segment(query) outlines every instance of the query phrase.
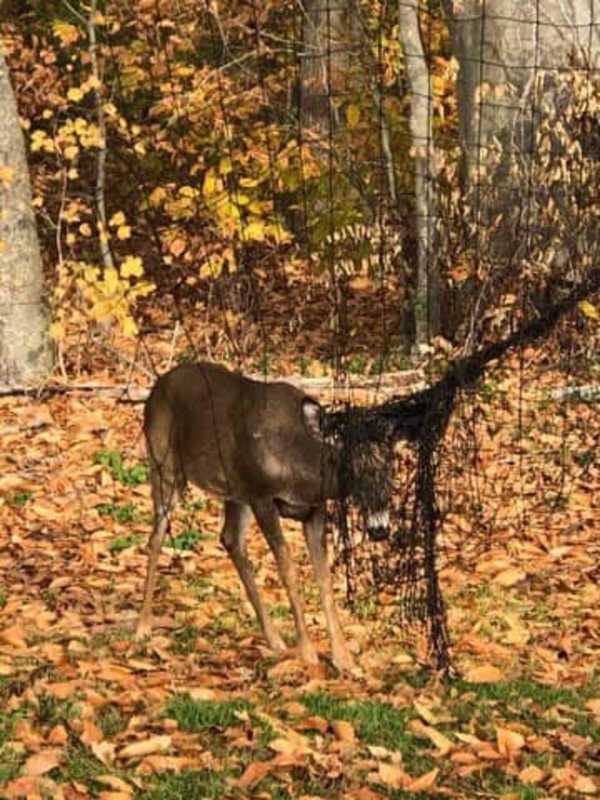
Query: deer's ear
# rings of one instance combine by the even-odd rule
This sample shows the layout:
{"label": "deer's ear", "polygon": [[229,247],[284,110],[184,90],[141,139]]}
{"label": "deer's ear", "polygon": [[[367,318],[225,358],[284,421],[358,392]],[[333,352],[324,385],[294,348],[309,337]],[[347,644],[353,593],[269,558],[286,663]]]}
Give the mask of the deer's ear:
{"label": "deer's ear", "polygon": [[317,438],[322,438],[321,425],[321,415],[322,413],[320,405],[315,401],[309,398],[305,398],[302,403],[302,413],[304,422],[310,433]]}

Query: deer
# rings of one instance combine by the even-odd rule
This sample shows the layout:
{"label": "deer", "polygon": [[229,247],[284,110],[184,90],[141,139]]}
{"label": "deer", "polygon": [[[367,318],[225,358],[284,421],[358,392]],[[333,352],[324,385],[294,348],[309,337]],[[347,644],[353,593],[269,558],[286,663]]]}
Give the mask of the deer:
{"label": "deer", "polygon": [[144,408],[144,430],[150,464],[150,480],[154,514],[142,607],[136,631],[137,639],[149,636],[152,626],[152,605],[157,575],[157,563],[165,533],[169,530],[173,507],[189,482],[223,501],[224,519],[220,539],[239,575],[269,648],[283,654],[287,648],[262,602],[246,547],[246,534],[252,515],[271,549],[292,610],[300,659],[310,666],[318,663],[317,652],[308,632],[294,561],[283,532],[281,519],[301,521],[331,644],[332,662],[341,671],[351,671],[355,664],[344,637],[335,602],[327,552],[326,501],[349,497],[356,502],[369,538],[379,541],[389,536],[394,444],[392,425],[384,422],[350,446],[339,437],[326,435],[337,412],[326,411],[314,398],[289,383],[257,381],[210,362],[179,365],[156,380]]}

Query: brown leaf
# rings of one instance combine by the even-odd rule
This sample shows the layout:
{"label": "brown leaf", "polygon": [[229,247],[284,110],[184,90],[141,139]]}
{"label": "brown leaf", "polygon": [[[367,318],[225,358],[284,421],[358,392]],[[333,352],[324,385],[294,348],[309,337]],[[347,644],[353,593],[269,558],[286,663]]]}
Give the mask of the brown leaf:
{"label": "brown leaf", "polygon": [[41,790],[39,777],[21,777],[2,787],[3,797],[7,800],[21,800],[25,797],[29,800],[41,800]]}
{"label": "brown leaf", "polygon": [[235,783],[241,790],[252,790],[266,775],[270,773],[273,768],[273,766],[270,761],[264,761],[260,762],[253,762],[247,766],[243,774]]}
{"label": "brown leaf", "polygon": [[23,770],[24,775],[28,777],[37,777],[42,775],[59,766],[63,758],[63,752],[56,748],[52,748],[41,751],[29,757],[25,763]]}
{"label": "brown leaf", "polygon": [[600,698],[592,698],[585,703],[585,708],[592,712],[594,714],[600,716]]}
{"label": "brown leaf", "polygon": [[519,780],[525,783],[529,783],[534,784],[538,783],[543,780],[545,773],[541,769],[534,765],[530,765],[519,772]]}
{"label": "brown leaf", "polygon": [[14,625],[0,631],[0,643],[8,644],[10,646],[18,650],[26,650],[28,646],[25,637],[25,633],[22,627],[18,625]]}
{"label": "brown leaf", "polygon": [[500,669],[492,665],[487,664],[478,667],[474,667],[467,671],[464,677],[467,682],[476,683],[490,683],[503,681],[506,678]]}
{"label": "brown leaf", "polygon": [[119,751],[118,757],[122,759],[134,758],[138,758],[155,753],[166,752],[171,746],[171,737],[166,734],[161,736],[154,736],[144,740],[136,742],[126,746]]}
{"label": "brown leaf", "polygon": [[96,776],[93,779],[117,791],[131,795],[133,791],[132,787],[125,781],[115,775],[107,774]]}
{"label": "brown leaf", "polygon": [[309,716],[294,725],[297,730],[316,730],[322,734],[326,733],[329,727],[328,721],[319,716]]}
{"label": "brown leaf", "polygon": [[441,756],[446,756],[452,750],[454,745],[448,738],[431,726],[425,724],[418,720],[412,720],[409,724],[410,730],[418,736],[430,739],[437,748]]}
{"label": "brown leaf", "polygon": [[356,743],[356,737],[353,725],[349,722],[340,720],[336,720],[331,723],[332,729],[337,739],[347,744],[352,745]]}
{"label": "brown leaf", "polygon": [[525,739],[520,733],[506,728],[498,727],[496,729],[497,745],[498,753],[509,760],[513,760],[525,744]]}
{"label": "brown leaf", "polygon": [[396,765],[380,762],[378,766],[378,773],[375,774],[377,781],[393,789],[404,789],[411,783],[412,779],[402,768]]}
{"label": "brown leaf", "polygon": [[415,792],[426,792],[434,786],[439,772],[439,768],[434,768],[429,772],[411,781],[409,785],[406,787],[408,791]]}
{"label": "brown leaf", "polygon": [[527,577],[526,573],[515,568],[508,568],[510,569],[503,570],[493,577],[493,582],[507,588],[519,583]]}
{"label": "brown leaf", "polygon": [[105,738],[102,732],[90,719],[85,719],[83,722],[83,730],[80,737],[82,742],[89,747],[93,743],[100,743]]}
{"label": "brown leaf", "polygon": [[65,728],[62,724],[57,724],[59,725],[54,726],[50,732],[47,740],[49,744],[58,745],[64,745],[68,740],[68,734]]}

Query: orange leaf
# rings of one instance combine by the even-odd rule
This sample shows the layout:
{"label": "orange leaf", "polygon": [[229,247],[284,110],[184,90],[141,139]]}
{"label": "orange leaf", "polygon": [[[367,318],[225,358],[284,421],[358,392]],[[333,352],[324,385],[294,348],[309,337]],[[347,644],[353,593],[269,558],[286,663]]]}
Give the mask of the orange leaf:
{"label": "orange leaf", "polygon": [[393,764],[389,764],[384,762],[380,762],[378,768],[377,781],[385,785],[395,789],[404,789],[411,783],[412,779],[402,768]]}
{"label": "orange leaf", "polygon": [[592,698],[585,703],[585,708],[592,712],[594,714],[600,716],[600,698]]}
{"label": "orange leaf", "polygon": [[432,788],[435,785],[439,769],[435,768],[429,772],[410,782],[410,784],[406,787],[408,791],[417,792],[425,792]]}
{"label": "orange leaf", "polygon": [[253,762],[249,764],[240,778],[236,781],[236,785],[243,790],[252,790],[272,769],[273,765],[268,761],[264,762]]}
{"label": "orange leaf", "polygon": [[499,584],[504,587],[510,587],[520,582],[526,578],[526,573],[515,568],[510,568],[500,572],[493,578],[493,582]]}
{"label": "orange leaf", "polygon": [[440,755],[445,756],[451,751],[454,745],[448,738],[434,728],[423,723],[419,720],[412,720],[409,725],[410,730],[418,736],[430,739],[437,748],[438,748]]}
{"label": "orange leaf", "polygon": [[522,770],[519,774],[519,780],[525,783],[529,783],[534,784],[539,783],[544,777],[544,772],[535,765],[530,765]]}
{"label": "orange leaf", "polygon": [[350,722],[340,720],[336,720],[331,723],[332,729],[336,737],[341,741],[347,744],[355,744],[356,738],[354,728]]}
{"label": "orange leaf", "polygon": [[19,650],[27,649],[27,644],[25,638],[25,633],[22,627],[18,625],[13,625],[0,631],[0,643],[4,643]]}
{"label": "orange leaf", "polygon": [[24,766],[24,775],[30,777],[37,777],[42,775],[58,766],[61,762],[63,754],[61,750],[55,748],[42,751],[33,755],[28,758]]}
{"label": "orange leaf", "polygon": [[83,722],[83,731],[80,738],[83,743],[89,746],[93,743],[99,743],[105,738],[102,732],[90,719],[85,719]]}
{"label": "orange leaf", "polygon": [[467,671],[465,675],[465,681],[473,683],[490,683],[502,681],[505,679],[504,675],[500,669],[490,664],[478,667],[474,667]]}
{"label": "orange leaf", "polygon": [[505,728],[497,727],[496,732],[498,752],[504,757],[512,761],[517,754],[523,747],[525,743],[524,737],[519,733]]}

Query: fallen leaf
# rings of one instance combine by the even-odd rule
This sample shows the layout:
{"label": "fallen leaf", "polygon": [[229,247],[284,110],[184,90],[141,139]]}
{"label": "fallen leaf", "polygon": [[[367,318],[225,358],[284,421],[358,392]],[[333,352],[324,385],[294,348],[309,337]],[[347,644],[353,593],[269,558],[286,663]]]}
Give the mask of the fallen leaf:
{"label": "fallen leaf", "polygon": [[113,789],[122,793],[128,793],[130,796],[133,792],[133,788],[124,780],[114,775],[108,774],[102,774],[104,775],[94,776],[94,780],[99,782]]}
{"label": "fallen leaf", "polygon": [[426,773],[418,778],[412,780],[406,787],[408,791],[415,792],[426,792],[434,786],[439,772],[439,768],[433,768],[430,772]]}
{"label": "fallen leaf", "polygon": [[234,783],[237,787],[243,790],[251,790],[273,770],[273,765],[268,761],[263,761],[261,762],[253,762],[248,765],[239,779]]}
{"label": "fallen leaf", "polygon": [[493,582],[507,588],[519,583],[527,577],[526,573],[515,568],[511,568],[500,571],[493,579]]}
{"label": "fallen leaf", "polygon": [[59,766],[63,759],[63,755],[62,751],[56,748],[44,750],[29,757],[25,763],[23,770],[24,775],[28,777],[37,777],[42,775]]}
{"label": "fallen leaf", "polygon": [[535,784],[540,782],[544,777],[545,773],[541,769],[534,765],[530,765],[519,772],[519,778],[522,782],[527,783]]}
{"label": "fallen leaf", "polygon": [[25,637],[25,633],[22,627],[18,625],[14,625],[0,631],[0,643],[5,643],[18,650],[26,650],[28,646]]}
{"label": "fallen leaf", "polygon": [[425,724],[419,720],[412,720],[409,724],[409,729],[418,736],[429,739],[438,748],[440,756],[446,756],[452,749],[454,745],[448,738],[431,726]]}
{"label": "fallen leaf", "polygon": [[402,768],[396,765],[383,762],[378,764],[378,773],[374,773],[375,780],[393,789],[404,789],[411,783],[412,779]]}
{"label": "fallen leaf", "polygon": [[137,758],[155,753],[165,752],[171,747],[171,737],[167,735],[159,735],[140,741],[131,744],[126,746],[119,751],[118,757],[122,759]]}
{"label": "fallen leaf", "polygon": [[93,743],[100,743],[105,738],[102,732],[90,719],[85,719],[83,722],[83,730],[80,736],[81,740],[84,744],[89,746]]}
{"label": "fallen leaf", "polygon": [[356,740],[355,730],[350,722],[340,720],[336,720],[331,723],[332,729],[337,739],[347,744],[354,744]]}
{"label": "fallen leaf", "polygon": [[524,737],[518,732],[506,728],[498,727],[496,729],[497,748],[499,753],[504,757],[512,761],[518,753],[523,747],[525,743]]}
{"label": "fallen leaf", "polygon": [[474,667],[467,671],[464,677],[467,682],[474,683],[491,683],[503,681],[506,678],[500,669],[490,664],[477,667]]}
{"label": "fallen leaf", "polygon": [[594,714],[600,716],[600,698],[592,698],[585,703],[585,708],[592,712]]}

